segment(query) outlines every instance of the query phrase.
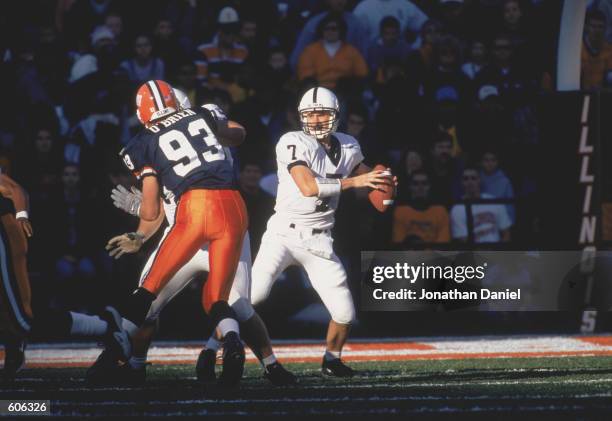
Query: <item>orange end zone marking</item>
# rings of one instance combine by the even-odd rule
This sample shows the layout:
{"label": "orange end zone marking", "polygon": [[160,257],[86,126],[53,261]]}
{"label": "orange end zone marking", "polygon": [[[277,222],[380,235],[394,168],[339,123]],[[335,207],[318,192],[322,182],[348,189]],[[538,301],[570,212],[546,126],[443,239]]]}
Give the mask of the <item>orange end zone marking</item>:
{"label": "orange end zone marking", "polygon": [[423,343],[407,342],[402,343],[350,343],[346,344],[345,349],[350,350],[399,350],[403,349],[420,350],[435,350],[436,348],[432,345]]}
{"label": "orange end zone marking", "polygon": [[[601,350],[597,351],[569,351],[547,352],[517,352],[495,353],[452,353],[409,355],[367,356],[349,356],[345,357],[345,361],[369,361],[373,362],[378,361],[402,361],[425,360],[439,360],[443,359],[452,360],[481,359],[508,358],[528,358],[532,357],[541,358],[551,357],[549,358],[580,356],[608,356],[612,357],[612,350]],[[27,368],[51,368],[88,367],[92,362],[49,362],[33,363],[27,364]],[[148,361],[155,365],[195,365],[195,359],[183,359],[165,360],[161,361],[153,359]],[[283,358],[282,363],[319,363],[322,357],[318,356],[316,357],[305,357]],[[255,364],[256,360],[251,358],[246,362]]]}
{"label": "orange end zone marking", "polygon": [[589,343],[597,345],[606,346],[612,346],[612,336],[603,336],[601,337],[581,337],[577,338],[578,340]]}

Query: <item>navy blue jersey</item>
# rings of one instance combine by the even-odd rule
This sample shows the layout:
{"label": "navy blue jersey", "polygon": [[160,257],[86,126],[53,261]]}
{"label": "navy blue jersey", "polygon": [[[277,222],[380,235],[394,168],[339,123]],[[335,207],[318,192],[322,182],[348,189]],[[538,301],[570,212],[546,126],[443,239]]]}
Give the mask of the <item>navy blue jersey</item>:
{"label": "navy blue jersey", "polygon": [[139,178],[149,175],[157,175],[163,188],[172,192],[177,199],[185,191],[192,188],[215,189],[236,189],[236,183],[230,157],[226,156],[226,152],[216,137],[217,124],[209,110],[202,108],[190,108],[175,113],[159,121],[150,127],[143,130],[130,141],[120,154],[127,167]]}

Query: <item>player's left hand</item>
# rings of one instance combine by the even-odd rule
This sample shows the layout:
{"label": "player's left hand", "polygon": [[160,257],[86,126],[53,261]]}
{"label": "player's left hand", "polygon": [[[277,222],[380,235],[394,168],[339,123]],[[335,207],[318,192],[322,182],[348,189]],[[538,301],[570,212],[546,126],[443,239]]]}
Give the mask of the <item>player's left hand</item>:
{"label": "player's left hand", "polygon": [[29,238],[33,236],[33,229],[29,219],[25,218],[18,218],[17,220],[26,236],[27,237]]}
{"label": "player's left hand", "polygon": [[120,258],[123,254],[130,253],[135,253],[139,251],[144,241],[144,237],[141,233],[135,232],[131,232],[120,235],[110,239],[106,246],[106,250],[109,251],[109,255],[116,259]]}

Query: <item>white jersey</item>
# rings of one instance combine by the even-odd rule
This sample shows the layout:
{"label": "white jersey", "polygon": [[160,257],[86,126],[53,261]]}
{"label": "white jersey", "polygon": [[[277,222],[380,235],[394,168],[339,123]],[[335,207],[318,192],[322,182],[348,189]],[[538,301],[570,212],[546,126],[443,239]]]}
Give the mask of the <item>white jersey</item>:
{"label": "white jersey", "polygon": [[334,224],[334,213],[338,206],[339,196],[321,199],[317,197],[304,197],[289,172],[293,166],[302,165],[309,167],[316,177],[341,179],[348,177],[363,159],[360,147],[356,139],[349,135],[335,132],[332,136],[332,148],[328,151],[313,137],[308,135],[301,131],[292,131],[282,136],[276,146],[276,152],[278,172],[278,189],[275,210],[275,214],[271,219],[274,223],[289,224],[311,228],[327,230],[332,228]]}

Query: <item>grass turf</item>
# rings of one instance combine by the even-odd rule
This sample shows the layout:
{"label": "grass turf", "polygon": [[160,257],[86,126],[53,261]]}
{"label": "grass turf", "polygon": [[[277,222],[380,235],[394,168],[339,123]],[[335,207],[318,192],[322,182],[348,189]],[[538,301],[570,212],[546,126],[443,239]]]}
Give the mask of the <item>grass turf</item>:
{"label": "grass turf", "polygon": [[0,399],[51,399],[52,415],[63,417],[116,417],[137,416],[142,417],[163,416],[182,417],[219,416],[292,417],[326,415],[372,418],[376,416],[411,415],[419,419],[447,416],[459,419],[518,419],[517,413],[531,419],[612,419],[612,357],[569,357],[565,358],[510,358],[506,359],[418,360],[398,362],[355,362],[350,365],[360,372],[352,380],[322,377],[317,364],[286,364],[288,368],[299,376],[299,386],[289,388],[275,388],[261,377],[261,369],[256,364],[247,364],[244,378],[239,389],[222,393],[211,387],[207,390],[195,382],[194,366],[149,366],[147,384],[142,387],[89,387],[82,382],[85,369],[80,368],[50,369],[28,369],[23,371],[15,383],[2,385]]}

